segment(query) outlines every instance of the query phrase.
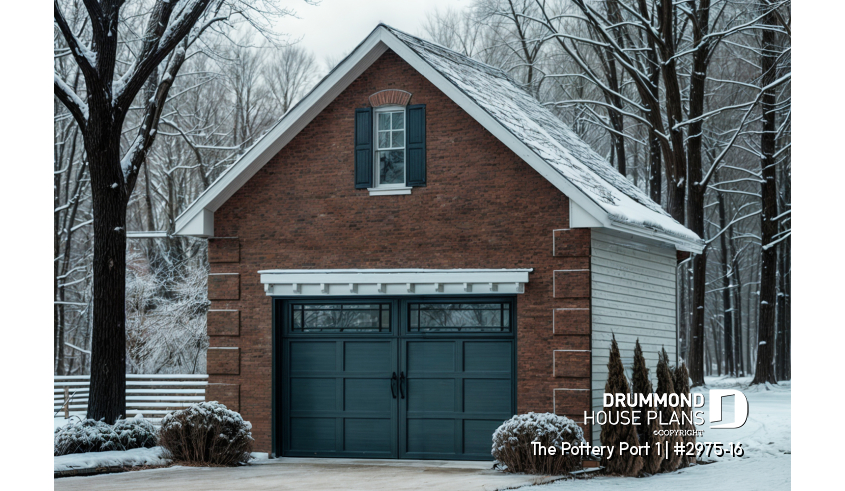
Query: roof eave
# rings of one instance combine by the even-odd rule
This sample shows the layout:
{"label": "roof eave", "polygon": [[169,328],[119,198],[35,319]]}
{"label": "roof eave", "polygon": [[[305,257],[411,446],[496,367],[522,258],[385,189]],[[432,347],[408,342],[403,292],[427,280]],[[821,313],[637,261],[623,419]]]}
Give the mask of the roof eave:
{"label": "roof eave", "polygon": [[642,237],[657,240],[674,245],[677,250],[699,254],[703,252],[705,244],[699,239],[696,241],[674,235],[658,229],[636,225],[616,220],[608,216],[610,224],[608,228],[628,233]]}
{"label": "roof eave", "polygon": [[213,213],[290,141],[338,95],[387,50],[391,49],[523,160],[564,194],[575,202],[604,227],[618,230],[672,244],[679,250],[701,253],[704,243],[692,241],[654,229],[616,221],[604,208],[555,170],[489,113],[392,33],[389,29],[381,24],[299,103],[204,192],[177,218],[174,235],[214,237]]}

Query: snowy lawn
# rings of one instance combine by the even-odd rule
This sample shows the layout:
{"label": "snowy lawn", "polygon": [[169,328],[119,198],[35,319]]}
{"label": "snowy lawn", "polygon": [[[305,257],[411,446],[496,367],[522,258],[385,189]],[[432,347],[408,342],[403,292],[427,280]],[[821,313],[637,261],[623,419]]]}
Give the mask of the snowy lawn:
{"label": "snowy lawn", "polygon": [[[170,464],[170,460],[163,456],[163,448],[158,446],[151,448],[140,448],[123,451],[115,451],[80,453],[54,457],[54,472],[105,467],[132,466],[158,466]],[[252,452],[250,462],[266,460],[269,458],[268,453]]]}
{"label": "snowy lawn", "polygon": [[[719,388],[740,389],[746,396],[749,403],[749,416],[745,426],[735,429],[719,429],[709,430],[709,397],[705,406],[705,424],[696,428],[704,430],[704,437],[697,439],[702,442],[741,443],[746,453],[742,458],[730,456],[703,458],[711,464],[691,467],[674,472],[641,479],[603,476],[584,480],[567,480],[547,485],[522,488],[540,491],[574,490],[607,488],[624,490],[631,489],[642,489],[647,486],[656,489],[682,489],[686,491],[711,491],[718,488],[775,490],[791,488],[791,382],[784,382],[769,389],[757,387],[748,389],[751,378],[725,378],[707,377],[707,387],[692,389],[708,396],[707,390]],[[725,421],[732,421],[734,408],[733,398],[724,399],[723,414]]]}
{"label": "snowy lawn", "polygon": [[139,448],[123,451],[112,451],[72,454],[54,457],[54,472],[105,467],[130,466],[152,466],[167,465],[170,461],[164,458],[162,446],[151,448]]}

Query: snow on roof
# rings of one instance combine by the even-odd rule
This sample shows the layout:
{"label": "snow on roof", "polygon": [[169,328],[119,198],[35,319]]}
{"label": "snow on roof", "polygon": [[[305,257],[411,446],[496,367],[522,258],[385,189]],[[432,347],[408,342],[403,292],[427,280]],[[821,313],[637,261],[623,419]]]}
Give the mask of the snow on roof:
{"label": "snow on roof", "polygon": [[679,249],[700,253],[704,244],[698,236],[676,221],[656,203],[619,173],[549,110],[500,70],[443,47],[381,24],[310,92],[257,141],[177,218],[175,235],[213,236],[213,213],[338,95],[388,49],[392,50],[444,92],[532,167],[568,196],[570,200],[604,226],[672,244]]}
{"label": "snow on roof", "polygon": [[526,145],[553,169],[578,188],[606,212],[611,220],[635,226],[655,229],[691,242],[700,243],[701,238],[676,221],[656,203],[619,173],[547,108],[500,70],[433,43],[418,38],[388,26],[383,26],[486,111]]}

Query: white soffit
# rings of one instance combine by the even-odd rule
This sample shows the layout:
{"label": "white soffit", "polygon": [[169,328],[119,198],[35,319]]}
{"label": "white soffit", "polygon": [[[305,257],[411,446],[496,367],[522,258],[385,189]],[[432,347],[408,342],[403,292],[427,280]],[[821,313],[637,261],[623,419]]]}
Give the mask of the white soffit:
{"label": "white soffit", "polygon": [[524,286],[528,281],[528,276],[534,269],[339,269],[335,270],[264,270],[259,272],[266,294],[270,296],[323,296],[328,295],[341,296],[416,295],[508,294],[517,294],[524,293]]}
{"label": "white soffit", "polygon": [[569,223],[570,228],[586,228],[603,227],[604,225],[586,211],[573,200],[569,199],[570,206]]}

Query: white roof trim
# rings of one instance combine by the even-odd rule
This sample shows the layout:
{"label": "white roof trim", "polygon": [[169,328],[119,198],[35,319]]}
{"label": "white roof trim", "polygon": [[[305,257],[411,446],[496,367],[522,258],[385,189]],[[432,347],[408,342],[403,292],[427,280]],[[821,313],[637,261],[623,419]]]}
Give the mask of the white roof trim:
{"label": "white roof trim", "polygon": [[267,295],[278,296],[375,295],[447,295],[480,294],[517,294],[524,293],[524,286],[528,281],[528,275],[534,269],[339,269],[335,270],[269,270],[259,271]]}
{"label": "white roof trim", "polygon": [[184,212],[176,220],[175,235],[213,236],[213,218],[195,219],[204,212],[214,212],[335,98],[389,48],[428,80],[541,175],[577,204],[580,208],[604,227],[652,238],[675,245],[678,249],[700,253],[704,244],[683,239],[655,229],[633,226],[616,221],[599,205],[562,175],[549,166],[543,159],[447,78],[431,66],[387,28],[380,24],[366,39],[242,157],[219,178]]}
{"label": "white roof trim", "polygon": [[213,213],[221,206],[345,89],[388,49],[375,32],[383,29],[377,29],[334,69],[307,95],[289,111],[234,164],[203,192],[176,220],[174,235],[184,235],[202,237],[210,237],[214,236],[213,221]]}

